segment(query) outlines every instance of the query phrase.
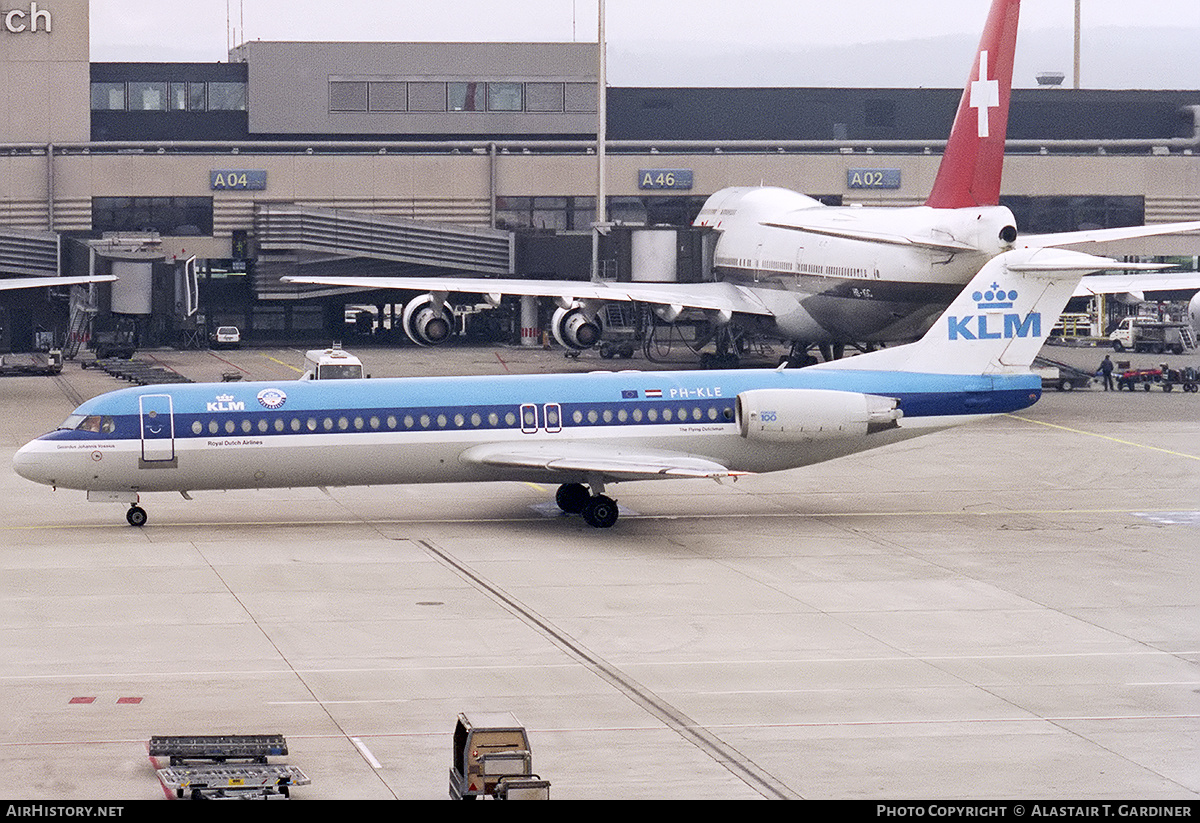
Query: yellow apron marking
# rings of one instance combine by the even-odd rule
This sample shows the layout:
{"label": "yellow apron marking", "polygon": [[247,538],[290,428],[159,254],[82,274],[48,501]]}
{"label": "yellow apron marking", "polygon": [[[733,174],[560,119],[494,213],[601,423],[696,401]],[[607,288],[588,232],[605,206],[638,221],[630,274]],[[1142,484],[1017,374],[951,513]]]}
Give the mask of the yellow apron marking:
{"label": "yellow apron marking", "polygon": [[1160,452],[1193,460],[1200,460],[1200,456],[1185,453],[1148,445],[1133,442],[1110,436],[1036,420],[1009,413],[1008,416],[1022,421],[1069,432],[1098,438],[1121,444]]}
{"label": "yellow apron marking", "polygon": [[303,370],[295,367],[276,358],[269,355],[264,355],[264,357],[291,370],[302,374]]}

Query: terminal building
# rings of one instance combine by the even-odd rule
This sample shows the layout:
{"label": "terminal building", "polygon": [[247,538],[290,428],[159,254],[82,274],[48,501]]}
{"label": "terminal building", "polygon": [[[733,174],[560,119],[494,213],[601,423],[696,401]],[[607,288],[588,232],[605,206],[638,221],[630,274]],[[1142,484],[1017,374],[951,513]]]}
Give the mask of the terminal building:
{"label": "terminal building", "polygon": [[[364,293],[284,283],[293,274],[428,274],[583,279],[591,275],[597,180],[598,49],[596,43],[403,43],[249,42],[232,49],[226,63],[91,63],[88,0],[0,0],[0,277],[111,273],[120,279],[74,292],[40,289],[0,291],[0,351],[59,344],[120,320],[133,326],[142,345],[199,345],[216,325],[236,325],[250,341],[341,338],[349,306],[377,306],[366,324],[378,329],[412,293]],[[639,231],[666,233],[679,257],[666,277],[703,278],[702,255],[688,228],[708,195],[728,185],[779,185],[834,204],[915,205],[930,189],[961,91],[948,89],[699,88],[608,88],[606,96],[606,213],[621,228],[601,243],[599,271],[607,278],[643,277],[632,238]],[[1097,91],[1039,88],[1013,91],[1003,201],[1026,233],[1200,218],[1200,91]],[[1196,258],[1200,238],[1180,235],[1113,252]],[[490,334],[515,334],[510,323],[479,322]]]}

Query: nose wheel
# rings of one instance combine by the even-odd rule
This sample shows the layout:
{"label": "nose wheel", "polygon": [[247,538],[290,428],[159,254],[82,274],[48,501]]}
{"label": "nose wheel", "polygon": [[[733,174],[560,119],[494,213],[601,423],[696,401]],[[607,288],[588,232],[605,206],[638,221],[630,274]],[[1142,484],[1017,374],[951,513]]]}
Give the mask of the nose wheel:
{"label": "nose wheel", "polygon": [[147,512],[141,506],[133,505],[127,510],[126,517],[127,521],[131,526],[140,527],[144,526],[148,518]]}
{"label": "nose wheel", "polygon": [[580,514],[588,525],[598,528],[611,528],[616,522],[619,514],[616,502],[602,493],[591,494],[585,485],[577,483],[568,483],[559,487],[555,497],[556,503],[563,512],[570,514]]}

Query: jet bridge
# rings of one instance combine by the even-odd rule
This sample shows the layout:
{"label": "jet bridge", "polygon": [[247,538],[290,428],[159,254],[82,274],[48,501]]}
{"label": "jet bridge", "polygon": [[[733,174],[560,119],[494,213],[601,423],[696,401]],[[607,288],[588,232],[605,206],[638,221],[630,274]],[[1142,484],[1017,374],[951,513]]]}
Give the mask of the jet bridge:
{"label": "jet bridge", "polygon": [[59,276],[60,250],[59,236],[56,232],[40,231],[25,231],[0,226],[0,274],[26,276]]}
{"label": "jet bridge", "polygon": [[255,211],[255,239],[259,251],[253,287],[260,298],[295,299],[332,293],[328,287],[281,283],[280,278],[286,275],[319,276],[420,274],[425,275],[511,276],[514,271],[515,245],[513,232],[481,227],[431,221],[418,221],[349,210],[313,208],[291,204],[258,204]]}

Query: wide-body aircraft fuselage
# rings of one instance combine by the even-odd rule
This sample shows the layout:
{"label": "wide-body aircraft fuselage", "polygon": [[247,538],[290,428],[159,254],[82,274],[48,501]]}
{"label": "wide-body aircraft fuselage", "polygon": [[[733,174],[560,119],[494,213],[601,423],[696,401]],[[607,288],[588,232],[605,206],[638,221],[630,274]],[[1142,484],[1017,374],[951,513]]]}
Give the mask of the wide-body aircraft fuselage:
{"label": "wide-body aircraft fuselage", "polygon": [[772,327],[766,331],[782,338],[815,342],[882,342],[918,338],[988,259],[1011,247],[1016,234],[1014,215],[1006,207],[988,206],[948,210],[923,206],[890,208],[830,207],[797,192],[773,187],[733,187],[716,192],[706,202],[694,224],[720,231],[713,256],[716,278],[748,289],[770,309]]}

